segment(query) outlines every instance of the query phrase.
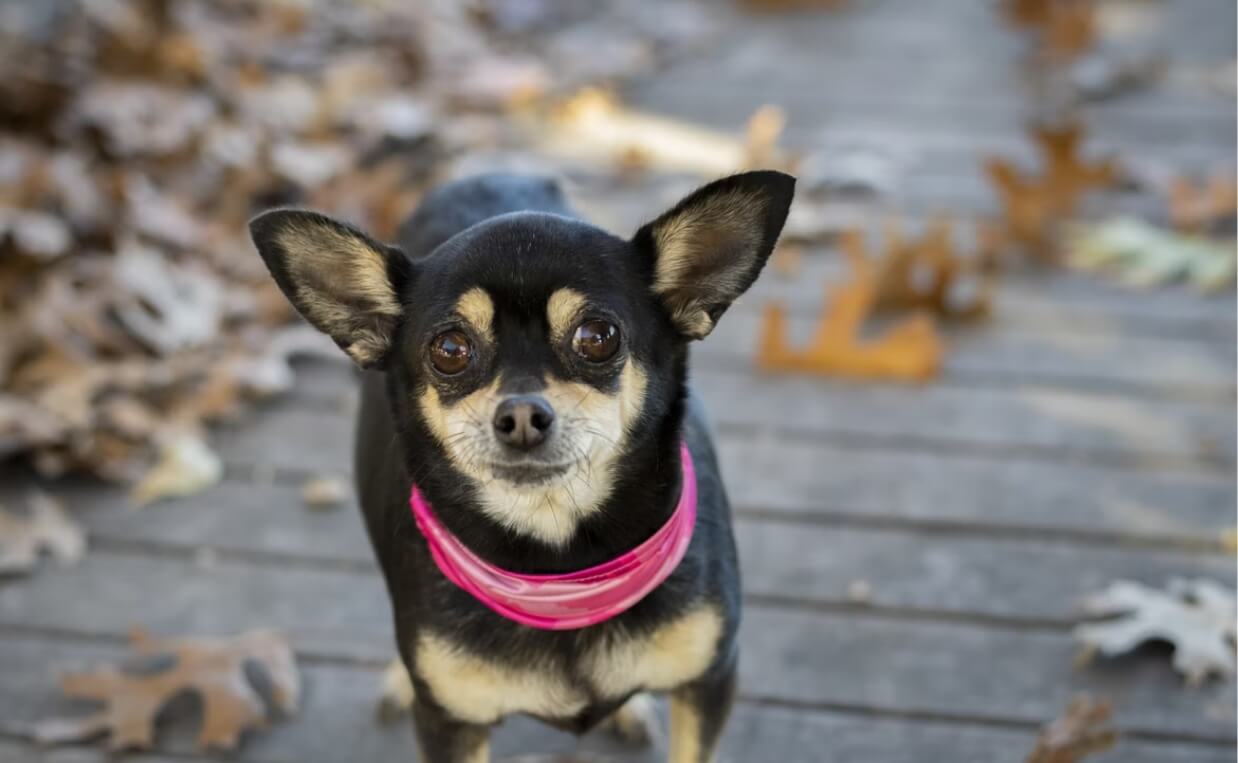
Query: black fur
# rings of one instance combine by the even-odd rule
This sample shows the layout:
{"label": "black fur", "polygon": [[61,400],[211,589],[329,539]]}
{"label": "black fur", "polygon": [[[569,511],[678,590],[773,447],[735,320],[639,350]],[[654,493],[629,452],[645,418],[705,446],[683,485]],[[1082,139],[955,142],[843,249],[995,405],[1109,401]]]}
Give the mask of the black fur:
{"label": "black fur", "polygon": [[[401,656],[410,668],[417,694],[415,717],[423,747],[432,761],[451,761],[474,747],[480,729],[452,720],[417,676],[413,646],[424,628],[490,660],[514,666],[555,664],[571,675],[575,657],[600,640],[645,634],[703,602],[711,602],[723,616],[724,628],[709,669],[687,693],[699,706],[707,749],[721,730],[733,691],[740,606],[740,580],[727,502],[710,437],[687,388],[687,343],[650,287],[657,257],[649,225],[626,241],[577,219],[552,181],[519,176],[491,175],[446,185],[428,195],[403,228],[391,269],[404,310],[380,369],[365,372],[355,451],[355,474],[366,525],[389,588]],[[571,540],[558,549],[505,530],[479,510],[472,486],[458,473],[423,420],[416,402],[425,385],[434,383],[446,404],[471,392],[502,368],[505,390],[523,391],[545,373],[614,391],[618,368],[579,366],[546,342],[545,305],[550,293],[567,286],[587,295],[592,310],[620,326],[625,349],[649,374],[641,414],[627,436],[612,492],[600,509],[583,520]],[[636,546],[666,522],[680,495],[679,439],[687,441],[696,465],[699,493],[697,526],[687,555],[669,579],[631,609],[606,623],[575,631],[554,632],[531,629],[498,616],[446,580],[435,567],[408,507],[410,485],[415,480],[444,524],[478,555],[508,570],[540,573],[576,570],[602,562]],[[495,301],[497,349],[458,378],[441,379],[428,370],[425,349],[462,293],[480,285]],[[744,184],[767,195],[767,208],[758,216],[762,245],[745,289],[769,256],[790,204],[794,180],[779,173],[753,173],[721,181],[718,188]],[[591,705],[575,717],[543,720],[580,733],[615,711],[628,697],[593,696]],[[263,252],[277,280],[289,292],[279,256]],[[260,226],[255,232],[259,248],[271,248],[272,232]],[[676,210],[694,203],[690,196]]]}

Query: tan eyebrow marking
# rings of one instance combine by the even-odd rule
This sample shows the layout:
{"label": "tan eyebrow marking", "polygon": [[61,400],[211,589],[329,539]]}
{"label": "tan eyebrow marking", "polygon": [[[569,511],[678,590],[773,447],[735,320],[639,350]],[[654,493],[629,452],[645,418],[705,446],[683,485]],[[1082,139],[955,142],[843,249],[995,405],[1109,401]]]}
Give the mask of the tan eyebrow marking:
{"label": "tan eyebrow marking", "polygon": [[479,287],[474,287],[460,296],[455,306],[455,311],[476,330],[479,334],[488,339],[493,339],[493,328],[494,306],[493,301],[485,290]]}
{"label": "tan eyebrow marking", "polygon": [[573,328],[573,323],[581,314],[586,304],[586,298],[579,292],[569,288],[562,288],[555,291],[547,301],[547,316],[551,331],[552,338],[560,338]]}

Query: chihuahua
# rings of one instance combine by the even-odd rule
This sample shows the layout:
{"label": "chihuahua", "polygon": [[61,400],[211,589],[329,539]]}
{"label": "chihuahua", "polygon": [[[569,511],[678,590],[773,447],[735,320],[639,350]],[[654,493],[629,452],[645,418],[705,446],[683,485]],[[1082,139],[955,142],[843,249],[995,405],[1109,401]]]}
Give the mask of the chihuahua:
{"label": "chihuahua", "polygon": [[741,580],[727,501],[708,429],[687,385],[689,343],[706,337],[732,302],[750,287],[769,258],[787,216],[796,181],[777,171],[754,171],[714,181],[692,193],[627,239],[603,231],[575,215],[554,180],[496,173],[449,183],[429,192],[401,230],[398,247],[380,243],[357,229],[314,212],[284,209],[265,212],[250,223],[253,241],[279,287],[307,321],[331,337],[363,371],[353,470],[368,533],[386,581],[418,744],[427,763],[472,763],[489,760],[488,729],[508,715],[522,713],[580,734],[599,724],[639,737],[649,716],[648,692],[669,692],[671,712],[669,758],[674,763],[711,761],[735,694]]}

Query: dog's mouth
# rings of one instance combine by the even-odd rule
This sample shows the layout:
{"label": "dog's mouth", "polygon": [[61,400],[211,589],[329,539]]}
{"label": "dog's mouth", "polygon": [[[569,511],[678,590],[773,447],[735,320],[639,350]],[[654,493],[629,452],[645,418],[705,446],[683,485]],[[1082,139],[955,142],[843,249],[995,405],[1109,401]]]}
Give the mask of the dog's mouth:
{"label": "dog's mouth", "polygon": [[527,460],[518,462],[492,463],[490,469],[496,478],[515,484],[523,486],[533,486],[553,481],[565,475],[571,467],[571,463],[557,463],[551,464]]}

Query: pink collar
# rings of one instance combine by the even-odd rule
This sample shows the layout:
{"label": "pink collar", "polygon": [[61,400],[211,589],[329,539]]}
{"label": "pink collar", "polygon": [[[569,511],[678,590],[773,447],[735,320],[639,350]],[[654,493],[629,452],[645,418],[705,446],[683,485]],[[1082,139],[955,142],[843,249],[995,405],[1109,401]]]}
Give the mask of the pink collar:
{"label": "pink collar", "polygon": [[501,569],[479,558],[437,520],[431,507],[414,484],[409,500],[418,528],[427,541],[433,559],[444,576],[498,614],[521,624],[544,630],[569,630],[594,625],[623,613],[663,582],[673,571],[685,555],[693,533],[697,506],[697,486],[692,459],[687,446],[681,443],[682,487],[679,502],[667,523],[639,546],[608,561],[583,570],[559,574],[520,574]]}

